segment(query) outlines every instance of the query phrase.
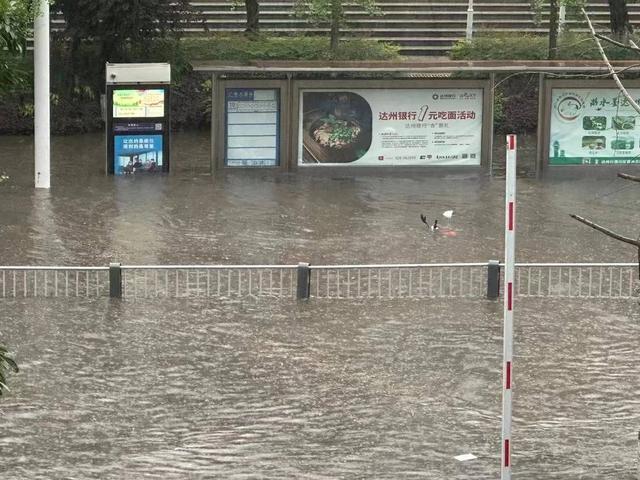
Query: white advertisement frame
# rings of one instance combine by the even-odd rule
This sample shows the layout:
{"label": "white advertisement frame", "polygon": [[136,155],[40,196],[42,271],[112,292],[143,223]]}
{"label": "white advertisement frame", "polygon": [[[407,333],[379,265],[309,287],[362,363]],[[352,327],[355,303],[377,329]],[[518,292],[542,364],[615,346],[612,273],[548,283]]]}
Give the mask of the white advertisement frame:
{"label": "white advertisement frame", "polygon": [[[325,81],[303,80],[295,81],[292,91],[291,128],[293,134],[290,161],[291,168],[325,168],[329,167],[344,168],[388,168],[392,167],[411,168],[419,168],[472,169],[485,168],[491,164],[491,155],[493,107],[491,92],[490,79],[482,80],[407,80],[394,81],[384,80],[337,80]],[[301,120],[303,116],[302,91],[342,91],[361,90],[365,91],[378,90],[432,90],[434,89],[460,90],[473,89],[480,89],[482,118],[479,125],[480,133],[478,137],[480,146],[479,161],[472,165],[430,164],[391,164],[383,162],[372,164],[337,163],[333,162],[318,165],[300,162],[303,135]]]}

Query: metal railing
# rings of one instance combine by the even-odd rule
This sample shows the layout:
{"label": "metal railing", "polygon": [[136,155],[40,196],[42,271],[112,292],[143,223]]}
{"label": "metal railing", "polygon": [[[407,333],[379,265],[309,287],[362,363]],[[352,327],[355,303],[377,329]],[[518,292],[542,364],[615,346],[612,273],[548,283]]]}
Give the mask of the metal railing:
{"label": "metal railing", "polygon": [[638,296],[638,264],[628,263],[593,263],[589,264],[571,263],[562,264],[542,263],[522,263],[516,265],[515,292],[517,297],[565,297],[606,298],[629,298]]}
{"label": "metal railing", "polygon": [[311,266],[311,296],[317,298],[395,298],[460,297],[479,298],[487,295],[487,263],[462,263],[458,264],[412,264],[341,266],[339,265]]}
{"label": "metal railing", "polygon": [[[260,297],[297,299],[404,298],[483,298],[496,299],[501,295],[500,280],[500,265],[496,260],[488,263],[334,265],[311,266],[303,263],[296,265],[173,265],[125,266],[113,263],[108,267],[46,267],[0,266],[0,298],[31,297],[123,297],[128,299],[165,297],[170,298],[206,297],[213,298],[233,298]],[[520,263],[516,265],[515,288],[516,297],[599,298],[629,298],[639,296],[638,265],[633,263]]]}
{"label": "metal railing", "polygon": [[94,297],[107,296],[109,292],[109,267],[39,267],[17,266],[1,266],[0,271],[0,294],[2,298],[13,297]]}
{"label": "metal railing", "polygon": [[171,297],[177,298],[192,297],[221,297],[225,298],[256,297],[295,298],[297,265],[289,266],[256,265],[218,266],[196,265],[190,266],[173,266],[122,266],[122,297],[128,298]]}

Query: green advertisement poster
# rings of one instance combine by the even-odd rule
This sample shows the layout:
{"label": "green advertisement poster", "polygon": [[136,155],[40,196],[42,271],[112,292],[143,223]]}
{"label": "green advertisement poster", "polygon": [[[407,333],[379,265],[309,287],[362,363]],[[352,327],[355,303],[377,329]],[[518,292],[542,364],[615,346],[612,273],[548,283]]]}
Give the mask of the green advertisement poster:
{"label": "green advertisement poster", "polygon": [[[617,89],[597,88],[588,89],[572,88],[552,88],[550,129],[549,158],[550,165],[640,164],[640,118],[624,96]],[[640,89],[630,89],[629,92],[634,99],[640,98]]]}

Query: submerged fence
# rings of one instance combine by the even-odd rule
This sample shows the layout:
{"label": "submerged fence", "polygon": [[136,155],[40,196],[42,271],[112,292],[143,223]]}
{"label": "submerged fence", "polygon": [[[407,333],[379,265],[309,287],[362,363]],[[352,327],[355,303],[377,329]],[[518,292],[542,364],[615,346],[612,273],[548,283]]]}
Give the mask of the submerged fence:
{"label": "submerged fence", "polygon": [[[73,297],[176,298],[204,297],[219,298],[243,298],[247,297],[340,299],[361,298],[497,298],[501,295],[500,282],[501,265],[496,261],[481,263],[364,265],[261,265],[123,266],[114,263],[107,267],[48,267],[0,266],[0,297],[5,298],[28,297]],[[598,298],[629,298],[638,296],[638,265],[631,263],[516,263],[515,289],[517,297]]]}

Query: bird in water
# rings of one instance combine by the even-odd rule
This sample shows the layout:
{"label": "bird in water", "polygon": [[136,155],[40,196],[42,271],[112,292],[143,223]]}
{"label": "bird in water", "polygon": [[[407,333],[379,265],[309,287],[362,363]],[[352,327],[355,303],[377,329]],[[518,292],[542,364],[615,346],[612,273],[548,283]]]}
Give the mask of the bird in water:
{"label": "bird in water", "polygon": [[420,213],[420,217],[423,223],[433,232],[439,230],[438,221],[437,219],[435,220],[433,225],[430,225],[425,215]]}

